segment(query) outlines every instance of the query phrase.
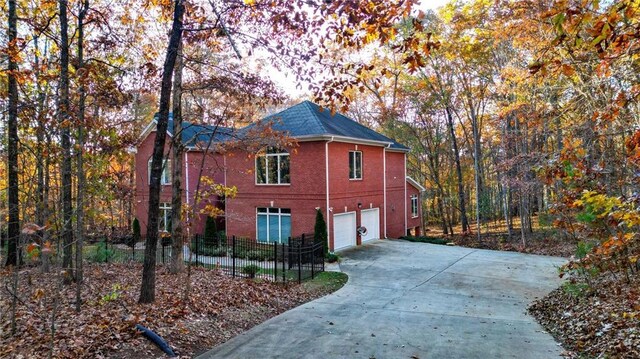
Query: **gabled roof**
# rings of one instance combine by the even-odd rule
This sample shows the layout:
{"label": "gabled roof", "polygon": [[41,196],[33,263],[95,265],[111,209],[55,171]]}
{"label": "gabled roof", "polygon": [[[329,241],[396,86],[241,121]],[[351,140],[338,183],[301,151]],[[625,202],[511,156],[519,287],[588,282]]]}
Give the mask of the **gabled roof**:
{"label": "gabled roof", "polygon": [[289,136],[299,140],[310,139],[314,139],[318,137],[338,137],[345,140],[358,140],[376,143],[394,149],[408,152],[409,148],[381,134],[366,127],[339,113],[331,114],[330,110],[326,109],[321,109],[320,106],[309,101],[304,101],[296,105],[286,109],[278,113],[267,117],[259,122],[271,122],[274,130],[285,132]]}
{"label": "gabled roof", "polygon": [[[213,143],[226,141],[233,137],[234,130],[231,128],[219,126],[200,124],[194,124],[189,122],[183,121],[182,126],[182,139],[183,145],[189,148],[195,147],[197,143],[202,143],[206,144],[210,139],[212,135],[214,136]],[[140,139],[144,139],[150,133],[156,130],[157,118],[157,114],[149,125],[142,132]],[[169,112],[169,120],[167,130],[168,135],[172,137],[174,136],[173,129],[173,114]]]}
{"label": "gabled roof", "polygon": [[406,179],[408,183],[421,192],[425,192],[426,190],[421,184],[411,177],[410,176],[406,176]]}
{"label": "gabled roof", "polygon": [[[309,101],[305,101],[261,120],[235,132],[235,136],[240,136],[252,128],[260,124],[270,123],[272,128],[300,141],[327,140],[332,139],[337,141],[370,144],[386,147],[394,151],[408,152],[409,148],[373,130],[366,127],[339,113],[332,115],[328,109],[322,109],[317,105]],[[214,142],[224,142],[234,137],[234,129],[220,126],[194,124],[187,122],[183,122],[182,140],[184,145],[192,148],[198,143],[206,143],[210,140],[210,136],[214,135]],[[150,132],[155,131],[156,118],[144,129],[141,138],[145,138]],[[173,137],[173,115],[169,113],[168,134]]]}
{"label": "gabled roof", "polygon": [[[233,132],[233,128],[212,125],[196,124],[182,121],[182,130],[181,132],[183,145],[187,147],[195,147],[196,144],[200,143],[205,145],[210,141],[212,134],[214,137],[212,143],[224,142],[232,138]],[[173,123],[172,114],[170,114],[168,126],[168,134],[173,137],[174,136],[173,129],[174,125]]]}

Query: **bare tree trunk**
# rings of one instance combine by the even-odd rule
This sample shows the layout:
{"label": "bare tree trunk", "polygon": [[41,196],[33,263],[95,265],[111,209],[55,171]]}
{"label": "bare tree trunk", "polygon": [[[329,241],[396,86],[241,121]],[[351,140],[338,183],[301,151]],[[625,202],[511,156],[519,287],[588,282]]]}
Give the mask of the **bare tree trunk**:
{"label": "bare tree trunk", "polygon": [[155,301],[155,281],[156,253],[158,234],[158,225],[160,190],[163,157],[169,113],[169,102],[171,94],[171,80],[182,35],[182,22],[184,7],[182,0],[176,0],[175,4],[172,31],[167,51],[163,70],[158,120],[156,127],[156,136],[153,149],[149,189],[149,205],[147,225],[147,236],[145,244],[145,254],[139,303],[151,303]]}
{"label": "bare tree trunk", "polygon": [[182,110],[181,106],[182,86],[182,70],[183,66],[182,53],[182,43],[179,44],[174,72],[173,93],[173,141],[172,152],[173,156],[172,193],[171,223],[172,253],[169,271],[174,274],[182,272],[184,268],[183,251],[182,203],[182,168],[183,164],[182,157],[183,153],[182,134]]}
{"label": "bare tree trunk", "polygon": [[69,72],[68,74],[69,60],[68,25],[67,12],[68,0],[59,0],[60,22],[60,69],[59,92],[58,112],[61,140],[61,145],[63,158],[61,168],[62,203],[63,219],[62,227],[63,253],[63,266],[68,274],[65,278],[67,280],[71,278],[71,272],[73,264],[72,255],[73,251],[72,246],[73,242],[72,209],[72,165],[70,129],[71,125],[69,110],[70,109],[69,94]]}
{"label": "bare tree trunk", "polygon": [[459,205],[459,209],[463,233],[469,232],[469,226],[466,211],[465,193],[464,189],[462,172],[461,167],[460,158],[457,141],[455,134],[453,119],[451,110],[448,106],[445,108],[447,117],[447,122],[451,139],[452,149],[454,153],[454,157],[456,166],[457,181],[458,189]]}
{"label": "bare tree trunk", "polygon": [[16,266],[20,264],[21,260],[20,249],[18,245],[20,232],[19,214],[18,147],[19,140],[17,130],[18,126],[17,122],[18,118],[18,92],[16,75],[18,68],[16,57],[18,53],[17,40],[17,21],[16,4],[15,0],[9,0],[8,29],[8,45],[11,49],[9,54],[17,54],[8,56],[8,121],[7,125],[8,129],[8,217],[8,253],[6,261],[7,266]]}
{"label": "bare tree trunk", "polygon": [[77,52],[78,72],[80,76],[79,87],[78,126],[78,135],[76,155],[77,157],[77,199],[76,208],[77,206],[76,218],[76,311],[80,313],[81,307],[81,291],[83,279],[83,257],[82,259],[84,236],[85,231],[84,224],[84,200],[86,181],[84,169],[84,160],[83,156],[85,140],[85,107],[86,97],[85,80],[87,76],[83,57],[84,26],[83,22],[89,7],[89,0],[84,0],[78,15],[78,39]]}

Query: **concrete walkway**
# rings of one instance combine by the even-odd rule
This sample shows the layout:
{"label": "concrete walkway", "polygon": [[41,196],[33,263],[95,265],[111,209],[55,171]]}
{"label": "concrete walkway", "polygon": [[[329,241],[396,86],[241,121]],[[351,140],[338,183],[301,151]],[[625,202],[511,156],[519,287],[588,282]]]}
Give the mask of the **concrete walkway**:
{"label": "concrete walkway", "polygon": [[397,241],[381,240],[343,253],[341,269],[349,275],[349,281],[343,288],[333,294],[305,304],[271,319],[202,355],[201,358],[482,358],[557,358],[562,349],[526,312],[527,305],[537,297],[541,297],[560,284],[556,268],[565,261],[559,258]]}

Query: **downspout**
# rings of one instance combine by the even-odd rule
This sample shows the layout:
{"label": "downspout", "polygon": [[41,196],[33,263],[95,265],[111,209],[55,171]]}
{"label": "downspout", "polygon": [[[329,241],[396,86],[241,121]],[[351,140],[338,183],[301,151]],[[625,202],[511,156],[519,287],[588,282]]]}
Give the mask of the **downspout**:
{"label": "downspout", "polygon": [[325,143],[325,169],[326,169],[325,173],[326,179],[325,178],[326,184],[326,216],[327,238],[327,248],[331,247],[330,246],[330,240],[331,236],[330,229],[330,221],[329,210],[330,206],[329,187],[329,158],[328,147],[329,143],[334,141],[333,135],[330,140]]}
{"label": "downspout", "polygon": [[406,167],[406,162],[407,156],[405,151],[404,156],[404,228],[405,228],[403,236],[407,235],[407,229],[408,224],[407,219],[407,181],[406,176],[407,178]]}
{"label": "downspout", "polygon": [[383,149],[383,212],[384,216],[383,220],[384,232],[384,238],[387,239],[387,199],[386,168],[386,149],[391,147],[391,143],[390,143],[385,147]]}
{"label": "downspout", "polygon": [[[223,169],[224,185],[226,188],[227,184],[227,171],[226,158],[226,154],[223,154]],[[229,199],[225,198],[225,207],[224,213],[225,225],[225,236],[227,236],[227,221],[226,219],[228,218],[227,215],[228,204],[226,202]]]}
{"label": "downspout", "polygon": [[[188,157],[188,149],[184,152],[185,174],[185,190],[187,208],[189,205],[189,178]],[[189,223],[189,211],[186,211],[186,223]],[[191,235],[190,234],[190,226],[186,226],[187,232],[187,236]]]}

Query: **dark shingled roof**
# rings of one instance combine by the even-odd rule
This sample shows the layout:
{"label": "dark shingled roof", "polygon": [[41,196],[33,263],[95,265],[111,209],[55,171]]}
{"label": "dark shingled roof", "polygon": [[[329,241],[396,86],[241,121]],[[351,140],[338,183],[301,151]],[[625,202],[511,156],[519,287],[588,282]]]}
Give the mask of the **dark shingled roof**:
{"label": "dark shingled roof", "polygon": [[[257,123],[271,122],[273,129],[285,133],[289,136],[295,138],[321,136],[338,136],[356,140],[374,141],[383,143],[391,143],[390,148],[405,151],[409,150],[409,148],[373,130],[366,127],[339,113],[332,115],[329,109],[321,109],[318,105],[308,101],[304,101],[296,105],[261,120]],[[232,137],[234,130],[228,127],[195,124],[183,122],[182,140],[185,145],[192,147],[197,143],[208,142],[211,135],[215,134],[214,142],[222,142],[228,140]],[[168,132],[173,136],[173,125],[172,114],[169,114]],[[258,124],[256,123],[239,130],[235,135],[239,136]]]}
{"label": "dark shingled roof", "polygon": [[[214,135],[214,142],[223,142],[230,139],[233,132],[233,129],[227,127],[210,125],[194,124],[189,122],[183,121],[182,126],[182,141],[184,146],[192,147],[199,143],[204,143],[205,145],[209,142],[211,135]],[[174,136],[173,129],[173,116],[171,112],[169,115],[168,132],[171,136]]]}
{"label": "dark shingled roof", "polygon": [[329,109],[322,109],[316,104],[309,101],[305,101],[298,104],[273,115],[267,117],[260,121],[272,121],[272,129],[283,132],[294,138],[306,136],[339,136],[362,140],[384,142],[391,143],[391,148],[402,150],[409,150],[409,148],[381,134],[366,127],[339,113],[336,113],[332,116]]}

